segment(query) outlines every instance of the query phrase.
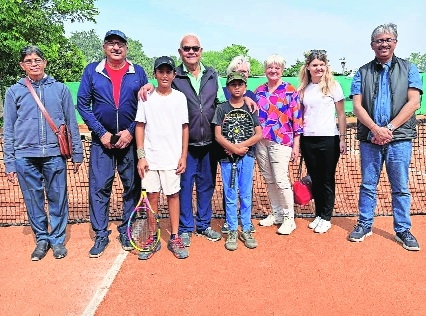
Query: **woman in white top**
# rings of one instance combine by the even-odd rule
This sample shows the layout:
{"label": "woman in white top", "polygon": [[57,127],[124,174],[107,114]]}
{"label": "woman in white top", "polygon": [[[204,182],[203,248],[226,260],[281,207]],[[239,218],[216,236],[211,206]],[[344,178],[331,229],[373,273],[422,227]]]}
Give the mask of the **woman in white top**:
{"label": "woman in white top", "polygon": [[[315,219],[307,226],[317,233],[326,233],[331,227],[331,220],[335,199],[335,173],[340,154],[346,154],[345,134],[346,130],[346,118],[344,108],[344,97],[342,89],[339,83],[335,81],[329,66],[325,50],[311,50],[306,56],[305,64],[301,68],[299,76],[300,85],[298,89],[303,109],[303,134],[301,138],[301,151],[309,174],[312,180],[312,191],[315,204]],[[338,124],[336,126],[336,111]]]}

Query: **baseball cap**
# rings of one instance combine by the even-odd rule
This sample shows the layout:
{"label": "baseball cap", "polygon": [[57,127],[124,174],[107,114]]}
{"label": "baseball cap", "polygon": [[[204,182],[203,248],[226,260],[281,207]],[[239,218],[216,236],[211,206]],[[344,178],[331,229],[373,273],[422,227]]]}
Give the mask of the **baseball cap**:
{"label": "baseball cap", "polygon": [[108,37],[113,36],[114,36],[114,35],[119,37],[126,43],[127,43],[127,39],[126,35],[122,32],[118,30],[111,30],[107,32],[104,38],[105,41]]}
{"label": "baseball cap", "polygon": [[247,79],[244,74],[243,74],[239,72],[232,72],[227,76],[226,85],[227,85],[232,81],[236,80],[240,80],[244,82],[245,83],[247,83]]}
{"label": "baseball cap", "polygon": [[161,65],[167,65],[171,66],[174,71],[175,69],[175,65],[174,60],[167,56],[162,56],[158,58],[157,58],[154,63],[154,70],[158,69]]}

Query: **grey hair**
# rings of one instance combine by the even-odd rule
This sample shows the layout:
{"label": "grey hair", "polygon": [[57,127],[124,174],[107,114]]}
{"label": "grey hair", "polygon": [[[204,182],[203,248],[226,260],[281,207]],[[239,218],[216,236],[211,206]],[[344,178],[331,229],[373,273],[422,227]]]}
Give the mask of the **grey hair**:
{"label": "grey hair", "polygon": [[396,40],[398,36],[397,27],[397,25],[393,23],[386,23],[388,24],[383,24],[376,27],[373,31],[371,35],[371,41],[373,41],[378,35],[383,34],[393,34]]}
{"label": "grey hair", "polygon": [[201,43],[198,36],[196,34],[192,33],[187,33],[183,35],[180,41],[180,48],[182,45],[183,40],[187,37],[191,37],[195,38],[198,42],[200,46],[200,48],[201,46],[202,48]]}
{"label": "grey hair", "polygon": [[226,72],[227,74],[228,75],[236,70],[238,66],[242,64],[246,64],[248,69],[248,73],[250,74],[250,62],[248,57],[241,55],[240,55],[233,58],[228,67]]}
{"label": "grey hair", "polygon": [[269,67],[270,65],[275,64],[279,66],[284,70],[286,64],[284,59],[282,56],[275,54],[270,56],[265,60],[264,65],[264,67],[265,69]]}
{"label": "grey hair", "polygon": [[45,60],[44,53],[36,46],[30,45],[28,46],[27,46],[22,49],[21,48],[20,57],[20,62],[23,62],[26,56],[34,53],[42,59]]}

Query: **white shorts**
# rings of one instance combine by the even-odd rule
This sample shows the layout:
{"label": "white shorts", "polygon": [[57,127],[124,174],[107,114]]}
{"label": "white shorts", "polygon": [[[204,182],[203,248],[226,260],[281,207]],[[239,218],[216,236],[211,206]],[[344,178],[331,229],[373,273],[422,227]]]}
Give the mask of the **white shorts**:
{"label": "white shorts", "polygon": [[180,191],[180,177],[182,176],[176,174],[176,170],[149,170],[145,173],[145,177],[142,180],[142,186],[148,193],[152,193],[159,192],[162,190],[165,195],[172,195]]}

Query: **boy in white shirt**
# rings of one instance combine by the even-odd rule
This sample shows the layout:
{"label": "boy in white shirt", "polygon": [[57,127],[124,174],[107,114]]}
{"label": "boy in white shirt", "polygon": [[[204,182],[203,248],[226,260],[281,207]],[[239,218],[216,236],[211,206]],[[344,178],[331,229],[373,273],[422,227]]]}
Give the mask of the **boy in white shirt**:
{"label": "boy in white shirt", "polygon": [[[156,59],[154,65],[154,75],[159,85],[145,102],[139,101],[137,114],[135,119],[137,123],[135,131],[138,159],[137,169],[140,176],[143,180],[143,186],[147,192],[148,199],[155,213],[158,213],[158,203],[161,189],[167,197],[171,226],[171,236],[168,242],[168,249],[179,259],[188,258],[188,252],[178,235],[179,217],[180,210],[179,205],[180,175],[185,171],[188,146],[188,119],[187,100],[183,93],[171,88],[172,82],[176,74],[174,61],[165,55]],[[139,253],[139,259],[146,260],[152,257],[161,247],[161,241],[151,252],[143,252]],[[155,236],[150,236],[146,242],[147,249],[155,240]]]}

